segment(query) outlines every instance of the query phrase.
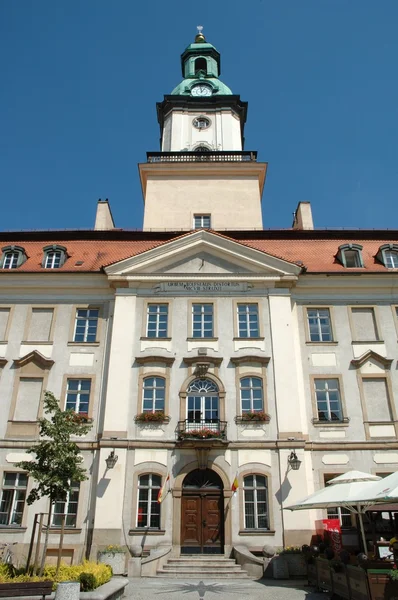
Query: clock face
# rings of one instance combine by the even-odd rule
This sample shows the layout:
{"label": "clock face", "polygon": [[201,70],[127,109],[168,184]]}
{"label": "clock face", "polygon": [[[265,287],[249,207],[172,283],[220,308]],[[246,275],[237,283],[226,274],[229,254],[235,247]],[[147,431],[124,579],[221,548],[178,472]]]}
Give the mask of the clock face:
{"label": "clock face", "polygon": [[210,86],[203,84],[197,84],[191,88],[191,95],[194,96],[211,96],[212,94],[212,89]]}

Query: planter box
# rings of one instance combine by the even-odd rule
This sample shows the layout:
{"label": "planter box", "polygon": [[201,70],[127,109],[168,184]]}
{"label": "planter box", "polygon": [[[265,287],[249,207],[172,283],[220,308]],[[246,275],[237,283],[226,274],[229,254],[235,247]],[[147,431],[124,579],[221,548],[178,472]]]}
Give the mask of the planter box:
{"label": "planter box", "polygon": [[351,600],[370,600],[370,596],[369,592],[367,576],[366,572],[362,568],[350,565],[347,565],[346,570],[347,577],[351,596]]}
{"label": "planter box", "polygon": [[307,574],[307,565],[303,554],[299,553],[283,553],[282,555],[286,561],[288,566],[289,577],[293,578],[296,577],[305,577]]}
{"label": "planter box", "polygon": [[319,589],[328,591],[332,593],[332,582],[331,571],[328,560],[317,558],[316,560],[318,587]]}
{"label": "planter box", "polygon": [[371,600],[398,600],[398,581],[392,581],[388,574],[388,570],[381,570],[369,569],[367,572]]}
{"label": "planter box", "polygon": [[350,600],[350,590],[348,582],[347,575],[345,569],[340,572],[335,572],[332,568],[331,574],[333,589],[333,593],[344,599]]}
{"label": "planter box", "polygon": [[98,555],[98,562],[109,565],[112,569],[113,575],[123,575],[125,572],[126,554],[118,552],[100,552]]}

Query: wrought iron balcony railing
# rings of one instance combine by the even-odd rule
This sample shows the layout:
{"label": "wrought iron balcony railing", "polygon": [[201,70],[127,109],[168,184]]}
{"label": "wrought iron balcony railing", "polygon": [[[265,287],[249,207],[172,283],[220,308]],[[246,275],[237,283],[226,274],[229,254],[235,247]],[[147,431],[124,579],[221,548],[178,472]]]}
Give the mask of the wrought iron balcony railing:
{"label": "wrought iron balcony railing", "polygon": [[147,152],[147,163],[182,162],[256,162],[257,158],[257,151],[193,151],[191,152]]}
{"label": "wrought iron balcony railing", "polygon": [[226,440],[227,422],[216,419],[205,419],[192,421],[187,419],[177,423],[177,440],[210,440],[215,439],[222,440]]}

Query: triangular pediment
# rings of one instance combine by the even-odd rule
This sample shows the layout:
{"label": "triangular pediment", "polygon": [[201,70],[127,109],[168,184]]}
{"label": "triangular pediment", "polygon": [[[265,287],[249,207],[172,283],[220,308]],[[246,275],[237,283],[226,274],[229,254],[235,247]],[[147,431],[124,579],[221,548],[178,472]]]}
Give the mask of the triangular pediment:
{"label": "triangular pediment", "polygon": [[394,359],[389,359],[371,350],[366,351],[366,352],[356,359],[351,360],[351,364],[356,368],[362,368],[365,364],[369,367],[373,367],[381,369],[389,369]]}
{"label": "triangular pediment", "polygon": [[139,279],[141,275],[148,276],[152,274],[161,276],[174,275],[192,275],[201,276],[234,274],[267,276],[272,279],[291,278],[296,279],[301,271],[301,267],[295,264],[255,249],[249,247],[223,235],[219,235],[205,230],[199,230],[180,237],[135,256],[125,259],[104,268],[110,279]]}
{"label": "triangular pediment", "polygon": [[39,352],[34,350],[29,353],[18,359],[14,359],[14,365],[17,367],[22,367],[30,363],[32,363],[39,367],[43,369],[47,369],[51,368],[54,363],[54,360],[45,357]]}

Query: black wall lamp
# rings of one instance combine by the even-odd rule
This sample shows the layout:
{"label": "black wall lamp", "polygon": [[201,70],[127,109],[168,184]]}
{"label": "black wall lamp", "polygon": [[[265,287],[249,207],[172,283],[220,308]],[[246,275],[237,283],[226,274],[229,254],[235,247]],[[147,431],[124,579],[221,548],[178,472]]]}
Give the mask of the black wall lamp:
{"label": "black wall lamp", "polygon": [[300,466],[302,461],[299,460],[295,451],[293,449],[290,454],[288,458],[288,462],[289,466],[291,469],[296,471],[299,470]]}
{"label": "black wall lamp", "polygon": [[118,457],[119,456],[115,455],[115,450],[112,450],[108,457],[105,459],[107,467],[107,469],[113,469],[117,463]]}

